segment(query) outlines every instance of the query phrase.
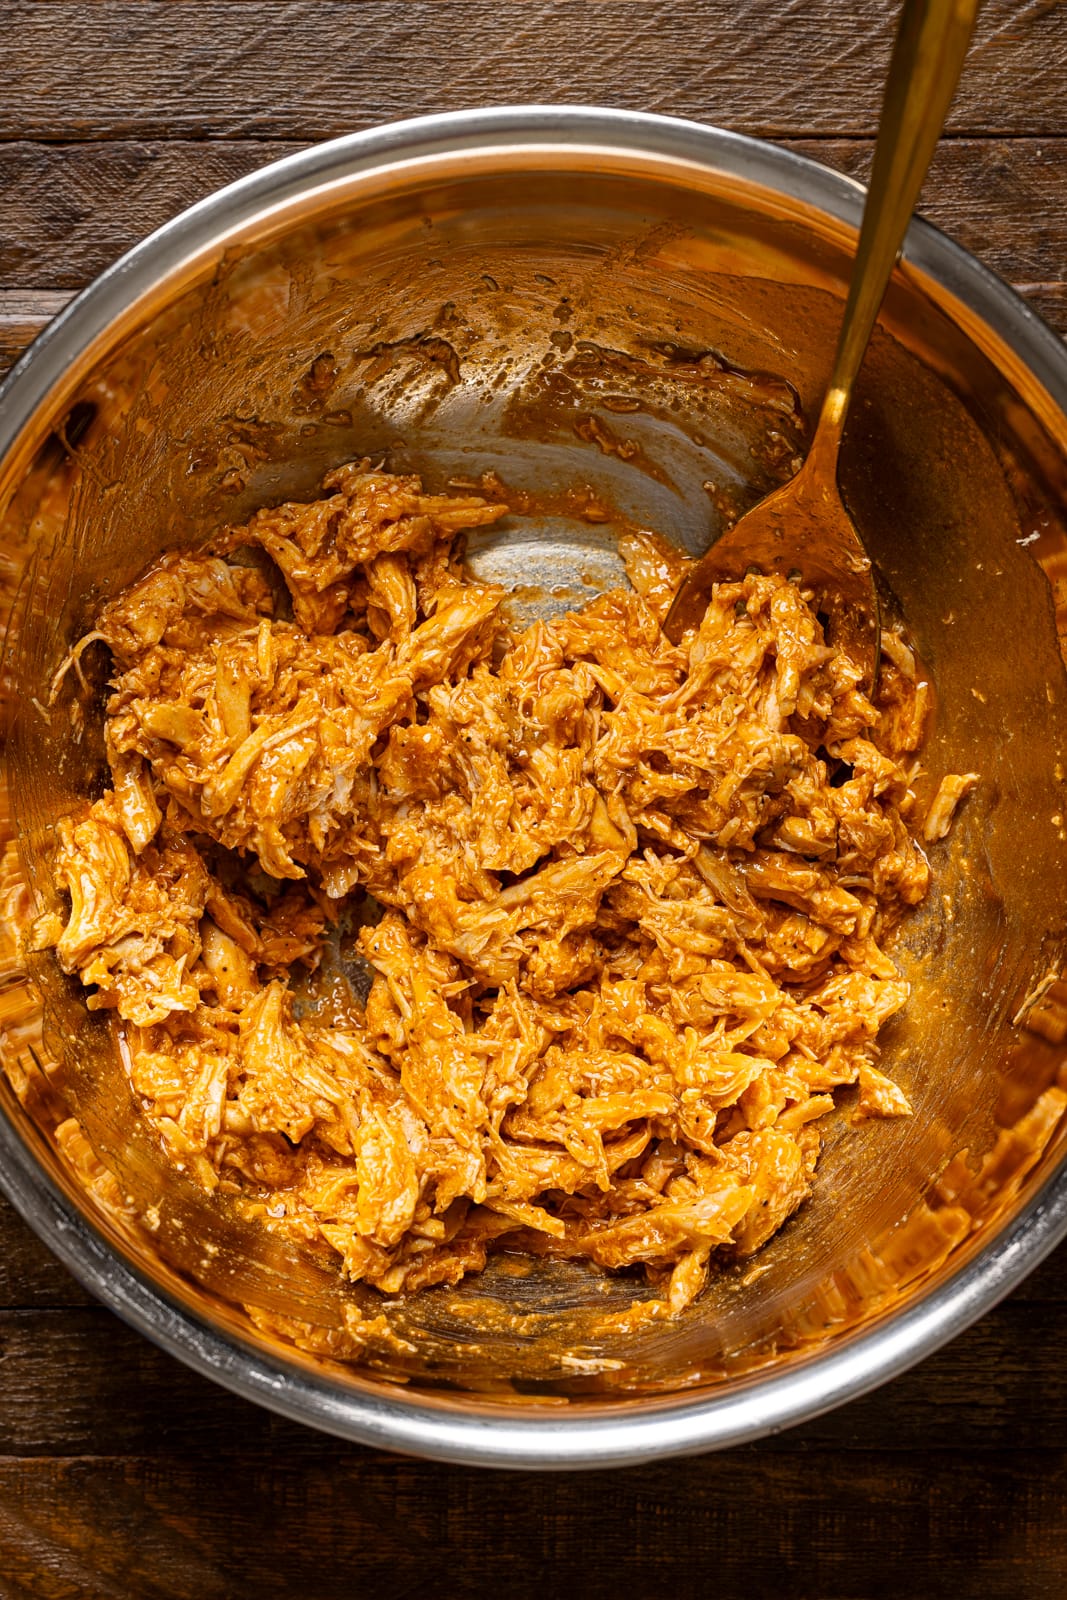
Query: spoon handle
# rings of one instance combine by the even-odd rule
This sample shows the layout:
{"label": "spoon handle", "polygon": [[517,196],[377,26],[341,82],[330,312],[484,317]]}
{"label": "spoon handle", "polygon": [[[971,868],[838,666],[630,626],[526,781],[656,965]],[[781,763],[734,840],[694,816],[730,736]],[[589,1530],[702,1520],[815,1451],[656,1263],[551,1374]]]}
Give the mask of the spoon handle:
{"label": "spoon handle", "polygon": [[904,0],[889,70],[860,237],[832,376],[822,405],[811,453],[822,453],[822,465],[834,468],[853,385],[957,84],[980,0]]}

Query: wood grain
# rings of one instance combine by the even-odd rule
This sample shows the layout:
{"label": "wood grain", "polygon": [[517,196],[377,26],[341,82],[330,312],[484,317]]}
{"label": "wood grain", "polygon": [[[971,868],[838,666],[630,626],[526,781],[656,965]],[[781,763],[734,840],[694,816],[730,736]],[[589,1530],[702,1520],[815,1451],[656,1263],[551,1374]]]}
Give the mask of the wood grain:
{"label": "wood grain", "polygon": [[301,146],[245,140],[222,144],[185,141],[123,141],[55,146],[19,141],[0,145],[0,285],[71,290],[82,287],[119,255],[164,222],[209,193]]}
{"label": "wood grain", "polygon": [[[65,1269],[21,1220],[7,1201],[0,1196],[0,1313],[21,1309],[63,1308],[93,1304],[92,1298],[81,1289]],[[4,1403],[4,1385],[0,1382],[0,1406]]]}
{"label": "wood grain", "polygon": [[198,1463],[144,1459],[61,1459],[0,1466],[0,1595],[152,1600],[188,1595],[207,1600],[347,1600],[355,1594],[387,1600],[508,1594],[510,1600],[618,1600],[618,1595],[724,1600],[872,1600],[883,1595],[913,1600],[1018,1600],[1059,1595],[1067,1517],[1067,1457],[1048,1451],[1033,1474],[1020,1476],[1001,1457],[934,1450],[886,1459],[877,1451],[780,1453],[764,1447],[630,1471],[573,1476],[489,1474],[351,1452],[342,1447],[310,1463],[267,1448],[257,1457],[231,1450]]}
{"label": "wood grain", "polygon": [[[874,131],[895,14],[895,0],[749,0],[748,7],[725,0],[362,0],[357,5],[328,0],[289,4],[175,4],[170,0],[98,0],[94,3],[5,4],[6,91],[0,99],[0,138],[62,140],[127,137],[325,138],[399,116],[491,104],[554,102],[609,104],[693,117],[764,135],[869,135]],[[1067,62],[1067,32],[1056,0],[987,0],[949,127],[958,134],[1055,134],[1064,132],[1061,94]]]}
{"label": "wood grain", "polygon": [[0,289],[0,377],[6,372],[22,352],[72,298],[72,291]]}

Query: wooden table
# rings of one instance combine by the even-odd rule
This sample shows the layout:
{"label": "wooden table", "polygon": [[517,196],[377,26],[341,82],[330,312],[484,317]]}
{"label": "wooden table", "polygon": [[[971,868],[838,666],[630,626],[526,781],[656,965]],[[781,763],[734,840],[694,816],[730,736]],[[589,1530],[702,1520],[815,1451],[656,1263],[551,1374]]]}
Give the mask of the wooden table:
{"label": "wooden table", "polygon": [[[0,1600],[256,1600],[508,1595],[510,1600],[664,1595],[827,1600],[1062,1597],[1067,1588],[1067,1246],[967,1335],[879,1393],[783,1437],[721,1455],[611,1473],[513,1476],[401,1460],[332,1440],[274,1418],[197,1378],[92,1303],[6,1206],[0,1206]],[[397,116],[496,101],[598,102],[684,115],[775,140],[862,177],[868,164],[895,7],[889,0],[368,0],[350,4],[103,0],[0,1],[0,356],[5,366],[76,290],[143,234],[210,190],[304,144]],[[1062,333],[1067,324],[1067,8],[1056,0],[987,0],[965,80],[924,196],[924,212],[1011,282]]]}

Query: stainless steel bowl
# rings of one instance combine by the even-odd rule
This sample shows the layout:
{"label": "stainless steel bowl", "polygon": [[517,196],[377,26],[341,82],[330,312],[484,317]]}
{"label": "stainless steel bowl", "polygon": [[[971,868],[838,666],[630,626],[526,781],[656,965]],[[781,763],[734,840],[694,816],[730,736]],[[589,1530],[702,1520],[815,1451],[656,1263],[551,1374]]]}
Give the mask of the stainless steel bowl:
{"label": "stainless steel bowl", "polygon": [[[1067,351],[985,268],[926,224],[914,223],[871,350],[845,448],[845,491],[936,678],[940,705],[926,760],[931,771],[980,770],[984,779],[948,845],[933,847],[937,888],[895,947],[915,987],[905,1020],[885,1037],[885,1057],[917,1107],[911,1121],[830,1129],[814,1197],[749,1266],[725,1269],[684,1317],[604,1333],[601,1314],[648,1291],[580,1269],[503,1261],[460,1288],[386,1303],[334,1279],[170,1173],[141,1125],[110,1034],[48,960],[19,949],[13,933],[54,896],[47,869],[53,822],[99,774],[99,729],[45,706],[52,670],[95,606],[158,552],[284,495],[311,495],[323,468],[362,452],[420,468],[432,483],[494,465],[512,482],[549,490],[584,484],[606,502],[700,550],[718,524],[788,472],[827,374],[863,196],[853,182],[771,146],[692,124],[619,112],[553,107],[474,112],[403,123],[317,147],[254,174],[181,215],[102,275],[41,337],[0,390],[0,568],[10,620],[5,668],[8,934],[1,954],[0,1184],[27,1220],[88,1288],[144,1333],[203,1373],[287,1415],[369,1444],[472,1464],[566,1468],[628,1462],[725,1446],[806,1419],[880,1383],[950,1338],[1007,1292],[1067,1231],[1064,1114],[1067,694],[1055,604],[1067,553]],[[530,609],[573,602],[618,576],[610,538],[563,513],[532,520],[473,549],[473,562],[519,586]],[[342,1331],[346,1304],[384,1311],[384,1331],[357,1348]]]}

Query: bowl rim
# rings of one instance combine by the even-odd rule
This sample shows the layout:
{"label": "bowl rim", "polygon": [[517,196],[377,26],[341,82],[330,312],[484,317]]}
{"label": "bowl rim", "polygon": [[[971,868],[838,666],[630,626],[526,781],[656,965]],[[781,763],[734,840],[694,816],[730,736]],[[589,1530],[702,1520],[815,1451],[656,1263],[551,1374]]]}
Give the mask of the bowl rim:
{"label": "bowl rim", "polygon": [[[595,1416],[586,1406],[541,1413],[474,1405],[471,1411],[384,1385],[374,1392],[347,1388],[215,1327],[121,1257],[46,1171],[7,1114],[0,1114],[0,1187],[17,1211],[81,1284],[140,1333],[199,1373],[293,1420],[368,1446],[464,1465],[551,1469],[600,1468],[694,1454],[758,1438],[816,1417],[875,1388],[945,1344],[1010,1292],[1067,1234],[1067,1162],[1061,1162],[993,1238],[940,1284],[831,1349],[777,1374],[755,1375],[721,1396],[706,1390],[687,1399],[610,1402]],[[49,324],[0,385],[0,466],[72,364],[138,299],[221,238],[312,190],[388,167],[414,166],[434,157],[512,148],[609,149],[637,162],[651,155],[781,192],[857,229],[865,195],[864,186],[796,152],[709,125],[646,113],[567,105],[524,105],[437,114],[400,121],[313,145],[221,188],[160,227],[104,271]],[[964,305],[1013,350],[1060,410],[1067,413],[1067,347],[1036,313],[990,270],[932,225],[916,217],[909,227],[902,259]]]}

